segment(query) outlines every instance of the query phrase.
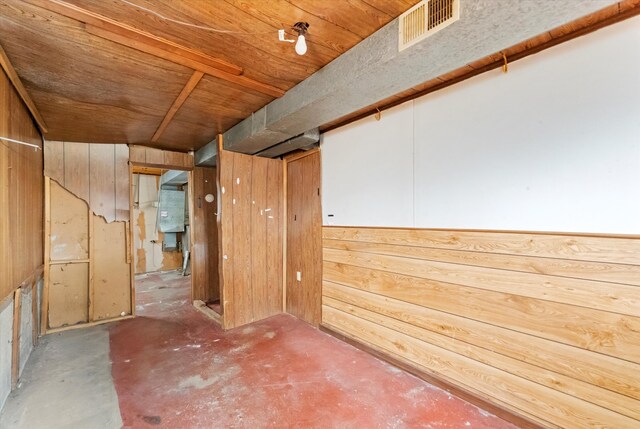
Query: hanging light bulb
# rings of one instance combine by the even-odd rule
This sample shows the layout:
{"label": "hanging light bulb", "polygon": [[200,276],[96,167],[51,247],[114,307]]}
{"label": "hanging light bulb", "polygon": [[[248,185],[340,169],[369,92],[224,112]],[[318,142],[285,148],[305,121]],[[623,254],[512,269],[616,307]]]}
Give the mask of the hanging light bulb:
{"label": "hanging light bulb", "polygon": [[299,55],[304,55],[307,51],[307,46],[306,42],[305,37],[304,35],[300,34],[295,45],[295,52]]}
{"label": "hanging light bulb", "polygon": [[298,37],[295,46],[295,52],[299,55],[304,55],[307,51],[306,37],[305,36],[309,27],[309,24],[305,22],[297,22],[293,27],[294,30],[298,32]]}

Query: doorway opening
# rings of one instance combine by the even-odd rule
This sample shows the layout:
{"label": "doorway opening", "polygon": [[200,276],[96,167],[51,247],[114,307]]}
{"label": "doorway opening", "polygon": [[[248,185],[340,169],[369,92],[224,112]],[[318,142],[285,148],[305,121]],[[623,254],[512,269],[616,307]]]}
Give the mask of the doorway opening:
{"label": "doorway opening", "polygon": [[152,304],[147,298],[153,296],[161,300],[163,295],[156,293],[157,289],[167,289],[166,293],[189,296],[191,288],[190,239],[189,180],[189,171],[169,170],[143,167],[134,169],[132,176],[132,225],[136,302],[137,310],[144,311],[145,306]]}

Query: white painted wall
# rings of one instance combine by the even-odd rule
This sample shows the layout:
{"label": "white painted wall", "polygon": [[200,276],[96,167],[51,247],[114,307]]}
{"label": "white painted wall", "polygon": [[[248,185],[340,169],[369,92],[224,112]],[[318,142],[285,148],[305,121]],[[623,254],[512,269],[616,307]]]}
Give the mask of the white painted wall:
{"label": "white painted wall", "polygon": [[498,69],[384,112],[380,123],[371,117],[325,134],[322,143],[323,189],[323,216],[325,225],[387,226],[437,228],[492,229],[640,234],[640,17],[636,17],[513,63],[505,75]]}

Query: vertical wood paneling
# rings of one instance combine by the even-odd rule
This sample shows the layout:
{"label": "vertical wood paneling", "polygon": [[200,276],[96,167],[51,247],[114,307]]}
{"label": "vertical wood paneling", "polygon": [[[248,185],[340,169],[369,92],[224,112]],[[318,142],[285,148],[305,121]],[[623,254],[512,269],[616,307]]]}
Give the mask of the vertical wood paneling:
{"label": "vertical wood paneling", "polygon": [[64,164],[63,168],[64,174],[64,181],[60,184],[84,201],[89,201],[90,195],[90,188],[88,179],[90,170],[89,155],[89,144],[85,143],[74,143],[64,142]]}
{"label": "vertical wood paneling", "polygon": [[[287,311],[313,325],[319,325],[321,320],[322,254],[322,232],[321,225],[322,221],[320,187],[320,155],[318,151],[309,155],[293,160],[287,164],[287,275]],[[300,273],[300,282],[296,277]]]}
{"label": "vertical wood paneling", "polygon": [[271,214],[269,209],[266,204],[266,191],[268,176],[268,159],[253,156],[252,161],[251,190],[251,201],[250,212],[251,230],[250,234],[251,240],[251,284],[253,300],[253,314],[255,319],[258,320],[265,318],[268,314],[268,288],[266,258],[267,247],[266,234],[267,224],[266,220]]}
{"label": "vertical wood paneling", "polygon": [[44,175],[54,180],[64,186],[65,184],[65,172],[64,165],[65,167],[64,150],[64,142],[60,141],[46,141],[44,144],[44,159],[45,157]]}
{"label": "vertical wood paneling", "polygon": [[113,221],[116,217],[115,210],[115,154],[113,145],[94,144],[90,146],[90,206],[94,212],[103,216],[109,222]]}
{"label": "vertical wood paneling", "polygon": [[282,165],[280,160],[269,160],[231,152],[222,151],[219,158],[218,166],[220,173],[221,222],[220,239],[222,243],[222,293],[224,302],[223,315],[225,328],[231,328],[249,323],[281,312],[282,286],[282,190]]}
{"label": "vertical wood paneling", "polygon": [[284,201],[283,194],[283,170],[281,161],[268,159],[267,162],[267,175],[266,198],[265,206],[270,210],[267,215],[266,220],[266,251],[267,295],[268,311],[267,315],[272,315],[282,312],[283,276],[283,253],[282,255],[284,213],[283,208]]}
{"label": "vertical wood paneling", "polygon": [[[25,281],[29,279],[43,263],[43,151],[0,140],[0,299],[8,296]],[[4,72],[0,70],[0,136],[15,139],[42,146],[41,137],[26,108]]]}
{"label": "vertical wood paneling", "polygon": [[129,221],[129,196],[130,192],[129,187],[129,170],[128,161],[129,153],[127,145],[114,145],[115,173],[115,198],[116,220],[119,221]]}
{"label": "vertical wood paneling", "polygon": [[223,324],[226,330],[235,326],[235,312],[243,309],[237,309],[237,304],[234,298],[235,290],[234,266],[232,258],[234,251],[234,237],[233,222],[234,210],[232,190],[233,173],[235,157],[233,152],[220,150],[219,153],[218,171],[220,192],[219,193],[219,205],[220,211],[218,215],[220,224],[219,233],[220,247],[221,253],[219,257],[221,261],[221,300],[223,311]]}
{"label": "vertical wood paneling", "polygon": [[356,228],[324,227],[323,324],[349,337],[442,378],[506,409],[552,427],[636,428],[640,421],[640,360],[638,335],[640,328],[640,288],[637,284],[639,237],[614,237],[561,234],[427,230],[392,228]]}
{"label": "vertical wood paneling", "polygon": [[[218,267],[218,236],[216,220],[217,204],[217,173],[216,168],[200,167],[195,167],[192,174],[191,191],[194,201],[190,225],[192,229],[193,242],[191,247],[192,251],[193,300],[200,300],[204,302],[214,301],[221,298],[220,293]],[[206,202],[205,197],[208,193],[214,195],[215,200],[211,203]]]}
{"label": "vertical wood paneling", "polygon": [[236,310],[243,309],[235,312],[235,325],[238,326],[250,323],[254,320],[253,309],[252,267],[251,262],[252,247],[251,226],[251,197],[252,157],[234,153],[234,160],[232,181],[233,231],[234,248],[231,260],[234,267],[234,293],[233,298],[236,303]]}

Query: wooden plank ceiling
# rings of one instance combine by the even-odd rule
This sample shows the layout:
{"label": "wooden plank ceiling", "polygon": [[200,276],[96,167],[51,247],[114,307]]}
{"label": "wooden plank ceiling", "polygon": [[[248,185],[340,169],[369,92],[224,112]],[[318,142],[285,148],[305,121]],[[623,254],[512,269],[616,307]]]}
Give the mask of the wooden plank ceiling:
{"label": "wooden plank ceiling", "polygon": [[[300,82],[415,4],[418,0],[359,0],[337,1],[300,0],[184,0],[0,0],[0,43],[49,128],[45,136],[49,140],[113,143],[133,143],[184,151],[197,149]],[[297,21],[309,22],[308,53],[297,57],[291,44],[279,42],[277,36],[278,28],[288,28]],[[176,23],[171,19],[232,32],[223,33]]]}

